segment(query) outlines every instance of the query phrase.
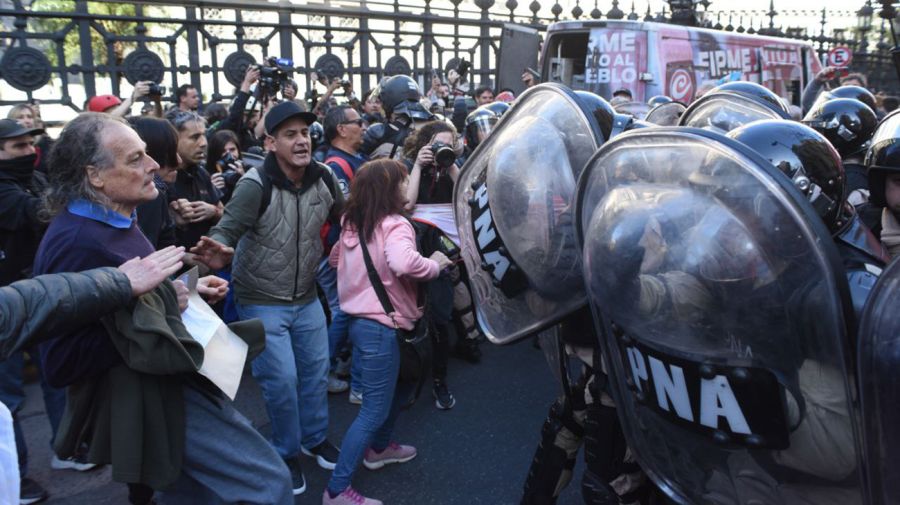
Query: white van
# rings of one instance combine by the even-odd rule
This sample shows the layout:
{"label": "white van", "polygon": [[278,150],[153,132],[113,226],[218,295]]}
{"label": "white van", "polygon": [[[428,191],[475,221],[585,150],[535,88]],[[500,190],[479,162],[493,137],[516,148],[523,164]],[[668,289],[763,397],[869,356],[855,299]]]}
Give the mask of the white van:
{"label": "white van", "polygon": [[642,102],[655,95],[665,95],[686,104],[692,101],[698,88],[707,84],[715,85],[734,80],[745,80],[762,84],[794,104],[799,104],[803,87],[822,68],[811,43],[774,37],[744,34],[650,22],[605,20],[601,21],[567,21],[555,23],[548,28],[540,59],[542,82],[560,82],[572,88],[591,91],[609,99],[614,91],[623,88],[630,90],[635,101]]}

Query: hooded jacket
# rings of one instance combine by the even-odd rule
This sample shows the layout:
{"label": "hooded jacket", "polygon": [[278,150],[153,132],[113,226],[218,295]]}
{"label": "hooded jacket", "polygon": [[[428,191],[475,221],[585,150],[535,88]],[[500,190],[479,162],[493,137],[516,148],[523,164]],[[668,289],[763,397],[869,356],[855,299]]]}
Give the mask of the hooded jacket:
{"label": "hooded jacket", "polygon": [[[422,316],[422,309],[417,306],[417,282],[434,279],[440,272],[436,261],[423,257],[417,250],[414,230],[410,222],[400,215],[391,215],[384,218],[375,228],[371,241],[366,244],[375,268],[395,309],[394,319],[401,328],[409,330],[414,328],[416,320]],[[389,327],[395,327],[391,317],[386,314],[369,279],[361,247],[359,233],[343,224],[339,242],[332,250],[330,261],[337,269],[337,282],[341,309],[349,315],[373,320]]]}

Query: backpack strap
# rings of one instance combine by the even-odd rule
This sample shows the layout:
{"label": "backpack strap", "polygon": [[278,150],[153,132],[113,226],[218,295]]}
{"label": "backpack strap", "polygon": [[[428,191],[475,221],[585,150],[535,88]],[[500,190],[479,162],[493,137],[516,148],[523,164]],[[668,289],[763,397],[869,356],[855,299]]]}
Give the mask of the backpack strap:
{"label": "backpack strap", "polygon": [[360,234],[360,244],[367,270],[367,274],[385,313],[389,316],[396,330],[399,326],[395,319],[394,314],[395,310],[389,298],[385,288],[374,266],[366,245],[365,241]]}
{"label": "backpack strap", "polygon": [[258,212],[258,218],[264,214],[270,204],[272,195],[272,182],[265,170],[264,165],[257,168],[257,172],[261,183],[263,192]]}
{"label": "backpack strap", "polygon": [[348,180],[352,182],[354,174],[349,163],[343,158],[339,156],[332,156],[327,158],[324,163],[329,166],[332,163],[336,164],[342,171]]}

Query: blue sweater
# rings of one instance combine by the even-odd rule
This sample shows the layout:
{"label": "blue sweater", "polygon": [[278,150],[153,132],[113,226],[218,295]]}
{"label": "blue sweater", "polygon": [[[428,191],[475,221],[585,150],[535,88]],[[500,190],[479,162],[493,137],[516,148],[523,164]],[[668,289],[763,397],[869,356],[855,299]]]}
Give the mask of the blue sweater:
{"label": "blue sweater", "polygon": [[[71,204],[52,221],[39,247],[34,264],[34,274],[76,272],[106,266],[115,267],[137,256],[143,257],[153,252],[153,247],[140,230],[134,219],[130,220],[97,204],[91,204],[85,201],[78,201]],[[73,328],[68,332],[46,342],[40,346],[41,365],[47,381],[55,387],[67,386],[84,378],[99,375],[122,361],[99,320],[85,326]]]}

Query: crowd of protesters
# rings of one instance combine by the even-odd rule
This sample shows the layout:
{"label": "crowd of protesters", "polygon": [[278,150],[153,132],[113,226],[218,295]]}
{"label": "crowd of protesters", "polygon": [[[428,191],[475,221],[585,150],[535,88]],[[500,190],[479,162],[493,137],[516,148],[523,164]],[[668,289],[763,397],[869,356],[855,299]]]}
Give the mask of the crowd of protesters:
{"label": "crowd of protesters", "polygon": [[[169,109],[164,111],[154,83],[140,81],[126,100],[108,94],[88,98],[84,112],[67,124],[55,141],[43,128],[38,105],[18,104],[0,124],[0,287],[7,286],[25,322],[4,322],[0,360],[0,404],[10,411],[16,451],[19,504],[35,503],[47,498],[46,490],[28,476],[28,453],[18,416],[24,397],[23,382],[26,352],[40,368],[45,405],[53,436],[52,469],[86,471],[100,464],[113,464],[113,479],[128,485],[130,503],[153,503],[156,495],[168,503],[288,503],[306,490],[303,457],[333,472],[322,497],[323,504],[381,504],[356,492],[350,484],[360,464],[371,470],[414,459],[417,448],[397,442],[392,431],[399,411],[410,399],[398,382],[400,359],[396,331],[413,329],[425,312],[433,325],[432,397],[437,410],[451,410],[457,402],[446,379],[450,354],[477,364],[482,337],[475,321],[470,290],[453,247],[421,248],[422,241],[458,243],[451,204],[461,166],[516,98],[512,90],[469,86],[464,69],[433,73],[425,93],[406,75],[384,79],[376,89],[357,94],[349,80],[316,76],[326,92],[298,97],[298,83],[286,79],[278,94],[258,94],[260,69],[251,65],[229,105],[210,103],[202,107],[199,91],[191,85],[178,86]],[[178,316],[190,304],[186,284],[166,278],[194,266],[201,272],[197,290],[248,345],[251,372],[262,391],[273,432],[268,440],[262,437],[215,386],[196,373],[202,357]],[[361,410],[341,441],[329,441],[328,394],[343,394]],[[832,76],[828,68],[813,81],[802,99],[805,110]],[[78,324],[62,324],[34,301],[43,298]],[[882,116],[898,106],[896,97],[877,96],[876,113]],[[76,297],[107,301],[69,316]],[[631,101],[629,90],[619,90],[611,103]],[[528,87],[536,81],[528,71],[521,78]],[[864,86],[865,76],[844,76]],[[79,276],[45,276],[86,271]]]}
{"label": "crowd of protesters", "polygon": [[[16,482],[20,504],[45,500],[49,494],[28,473],[28,452],[20,420],[26,361],[38,366],[51,430],[52,469],[87,471],[105,463],[113,465],[113,479],[128,485],[130,503],[233,503],[289,503],[307,488],[301,465],[304,455],[334,473],[322,498],[328,504],[382,503],[362,496],[349,485],[360,462],[371,470],[413,459],[417,450],[393,439],[394,420],[410,396],[397,394],[399,355],[395,331],[413,327],[426,308],[435,323],[432,397],[438,410],[452,409],[456,401],[446,381],[451,345],[460,358],[477,364],[481,339],[461,269],[445,250],[422,252],[417,235],[426,222],[434,238],[445,233],[425,218],[414,228],[409,219],[419,209],[449,231],[453,185],[464,161],[466,117],[475,107],[494,101],[494,90],[482,86],[471,92],[463,70],[435,77],[429,91],[396,98],[385,108],[387,78],[376,89],[357,94],[348,80],[318,78],[327,91],[299,97],[297,83],[287,79],[277,94],[258,94],[260,67],[250,66],[229,105],[202,102],[196,87],[178,86],[167,109],[156,83],[136,82],[131,96],[94,95],[55,140],[44,129],[38,104],[17,104],[0,124],[0,281],[6,306],[21,308],[20,321],[5,318],[0,377],[0,418],[11,416],[17,469],[0,462],[3,477]],[[198,292],[249,346],[250,370],[261,387],[273,431],[265,440],[212,384],[197,374],[198,353],[183,325],[170,323],[189,305],[187,285],[172,274],[199,267]],[[340,443],[328,441],[328,395],[344,393],[361,411]],[[394,309],[388,313],[377,297],[360,250],[364,245]],[[388,140],[383,134],[415,108],[416,123]],[[56,322],[37,297],[76,324]],[[435,161],[439,144],[453,151],[449,163]],[[158,334],[141,330],[147,322]],[[428,292],[424,307],[418,292]]]}

